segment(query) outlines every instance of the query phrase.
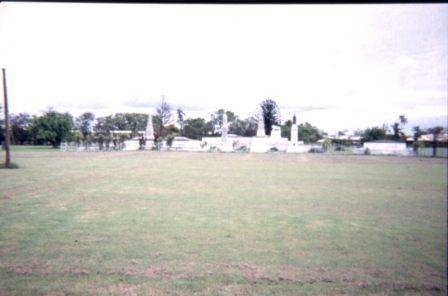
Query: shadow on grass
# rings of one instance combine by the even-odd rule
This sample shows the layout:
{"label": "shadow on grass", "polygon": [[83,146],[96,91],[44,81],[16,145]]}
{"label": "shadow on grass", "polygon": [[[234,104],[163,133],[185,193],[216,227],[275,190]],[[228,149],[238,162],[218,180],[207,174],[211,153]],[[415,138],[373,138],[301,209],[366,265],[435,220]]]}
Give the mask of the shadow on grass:
{"label": "shadow on grass", "polygon": [[5,163],[0,163],[0,169],[18,169],[19,167],[19,165],[15,163],[11,163],[10,162],[9,167],[6,167]]}

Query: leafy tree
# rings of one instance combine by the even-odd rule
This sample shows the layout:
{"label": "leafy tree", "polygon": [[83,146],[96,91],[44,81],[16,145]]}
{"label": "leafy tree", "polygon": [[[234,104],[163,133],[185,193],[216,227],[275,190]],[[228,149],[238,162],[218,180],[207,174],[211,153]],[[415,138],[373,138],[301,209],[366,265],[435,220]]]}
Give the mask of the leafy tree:
{"label": "leafy tree", "polygon": [[206,136],[207,129],[207,125],[204,119],[202,118],[195,118],[193,119],[189,119],[185,120],[184,124],[183,135],[188,138],[200,140],[204,136]]}
{"label": "leafy tree", "polygon": [[321,139],[322,139],[322,135],[320,131],[309,123],[305,121],[305,124],[302,124],[298,125],[299,140],[303,141],[306,143],[311,143],[316,142]]}
{"label": "leafy tree", "polygon": [[146,128],[146,127],[148,116],[147,114],[139,113],[125,113],[124,116],[126,123],[126,129],[132,131],[132,135],[133,137],[137,136],[139,131],[147,129]]}
{"label": "leafy tree", "polygon": [[364,130],[362,137],[363,137],[363,141],[368,142],[368,141],[383,140],[386,138],[386,132],[384,128],[376,127],[371,127],[373,128],[368,128]]}
{"label": "leafy tree", "polygon": [[59,146],[61,142],[65,140],[71,136],[72,130],[74,126],[73,117],[68,113],[60,113],[55,111],[51,110],[46,111],[43,115],[39,117],[35,117],[31,125],[31,130],[34,135],[36,140],[40,142],[48,142],[55,148]]}
{"label": "leafy tree", "polygon": [[268,99],[261,102],[260,106],[261,108],[264,121],[264,126],[266,135],[271,135],[272,127],[274,125],[280,125],[280,115],[279,108],[277,104],[274,100]]}
{"label": "leafy tree", "polygon": [[254,117],[250,117],[243,120],[238,119],[236,116],[229,126],[229,133],[230,133],[245,137],[251,137],[256,135],[257,129],[257,122],[255,118]]}
{"label": "leafy tree", "polygon": [[97,118],[96,123],[93,128],[94,132],[97,134],[110,135],[110,131],[115,130],[115,127],[113,117],[114,116],[110,115],[109,116]]}
{"label": "leafy tree", "polygon": [[163,96],[161,103],[157,109],[156,112],[156,116],[153,116],[155,122],[154,127],[155,141],[156,139],[157,142],[158,138],[162,138],[166,137],[167,133],[165,126],[166,126],[172,123],[172,116],[171,107],[165,100]]}
{"label": "leafy tree", "polygon": [[11,141],[13,145],[21,144],[22,145],[26,142],[31,142],[32,138],[30,133],[29,128],[31,121],[31,117],[29,114],[25,113],[20,113],[16,115],[12,114],[10,116],[10,125],[11,131],[12,141]]}
{"label": "leafy tree", "polygon": [[76,119],[76,128],[80,130],[85,140],[92,131],[93,123],[95,116],[92,112],[86,112],[82,114]]}
{"label": "leafy tree", "polygon": [[291,135],[291,131],[292,121],[291,120],[287,120],[281,127],[281,136],[289,139],[290,140]]}

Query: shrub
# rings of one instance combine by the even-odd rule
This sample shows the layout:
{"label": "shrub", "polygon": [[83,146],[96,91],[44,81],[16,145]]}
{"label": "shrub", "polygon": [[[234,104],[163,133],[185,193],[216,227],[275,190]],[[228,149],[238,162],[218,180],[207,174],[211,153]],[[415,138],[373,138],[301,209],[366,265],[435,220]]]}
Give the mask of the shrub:
{"label": "shrub", "polygon": [[366,148],[364,152],[365,155],[371,155],[371,150],[368,148]]}
{"label": "shrub", "polygon": [[217,152],[218,150],[216,146],[211,146],[208,151],[209,152]]}
{"label": "shrub", "polygon": [[241,146],[234,150],[237,152],[249,152],[249,148],[248,147],[243,145],[244,146]]}
{"label": "shrub", "polygon": [[166,142],[167,146],[171,148],[175,137],[173,134],[169,134],[166,139]]}
{"label": "shrub", "polygon": [[333,150],[338,151],[346,151],[346,149],[344,147],[340,146],[337,147]]}
{"label": "shrub", "polygon": [[312,148],[307,152],[312,153],[322,153],[324,152],[322,148],[314,147]]}

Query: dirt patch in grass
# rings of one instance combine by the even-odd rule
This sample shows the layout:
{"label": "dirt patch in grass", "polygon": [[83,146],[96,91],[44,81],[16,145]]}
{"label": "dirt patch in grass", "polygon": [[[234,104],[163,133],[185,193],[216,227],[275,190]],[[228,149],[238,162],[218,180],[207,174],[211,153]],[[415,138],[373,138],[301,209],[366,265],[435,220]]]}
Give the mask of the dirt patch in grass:
{"label": "dirt patch in grass", "polygon": [[78,276],[82,276],[91,274],[90,273],[90,271],[86,269],[70,269],[67,273],[71,275]]}
{"label": "dirt patch in grass", "polygon": [[31,267],[25,266],[15,266],[7,268],[8,272],[13,273],[19,275],[28,275],[32,274],[33,271]]}
{"label": "dirt patch in grass", "polygon": [[108,291],[113,295],[127,295],[129,296],[138,295],[139,287],[140,286],[135,285],[120,283],[116,285],[114,285],[109,287]]}

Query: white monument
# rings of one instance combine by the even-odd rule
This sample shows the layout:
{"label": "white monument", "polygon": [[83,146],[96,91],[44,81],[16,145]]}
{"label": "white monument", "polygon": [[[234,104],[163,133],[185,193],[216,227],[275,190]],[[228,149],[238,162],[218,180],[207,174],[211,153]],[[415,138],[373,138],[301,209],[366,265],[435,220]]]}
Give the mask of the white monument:
{"label": "white monument", "polygon": [[271,147],[270,142],[270,138],[266,136],[265,132],[263,112],[261,108],[258,117],[258,124],[257,133],[256,137],[253,137],[252,140],[250,148],[250,152],[254,152],[261,153],[268,152]]}
{"label": "white monument", "polygon": [[146,129],[145,136],[146,140],[154,140],[154,132],[153,127],[152,118],[151,114],[148,114],[148,119]]}
{"label": "white monument", "polygon": [[282,139],[281,138],[281,130],[280,126],[274,125],[272,126],[271,135],[271,139],[276,140]]}
{"label": "white monument", "polygon": [[287,150],[287,152],[294,153],[303,153],[307,152],[311,148],[308,146],[304,145],[303,141],[299,141],[298,136],[298,126],[296,120],[296,116],[294,113],[293,120],[291,127],[291,131],[290,140]]}
{"label": "white monument", "polygon": [[145,149],[152,149],[154,146],[154,132],[152,118],[151,114],[148,114],[148,118],[147,123],[145,134]]}
{"label": "white monument", "polygon": [[264,137],[266,136],[265,132],[264,123],[264,119],[262,110],[261,109],[258,118],[258,122],[257,135],[255,136],[260,137]]}
{"label": "white monument", "polygon": [[221,143],[220,143],[218,148],[222,151],[227,152],[233,151],[233,146],[231,142],[232,141],[228,141],[228,134],[229,126],[227,116],[225,112],[225,110],[223,116],[223,121],[221,129]]}

